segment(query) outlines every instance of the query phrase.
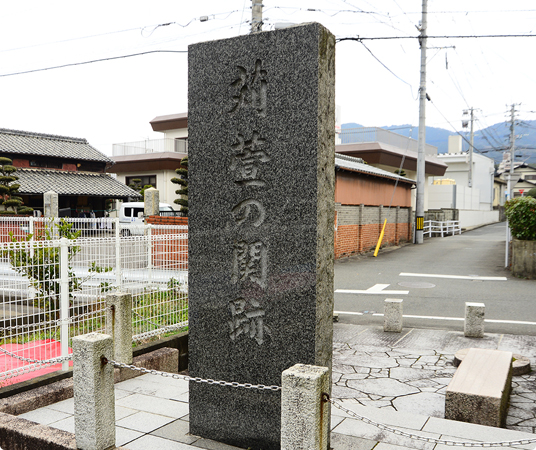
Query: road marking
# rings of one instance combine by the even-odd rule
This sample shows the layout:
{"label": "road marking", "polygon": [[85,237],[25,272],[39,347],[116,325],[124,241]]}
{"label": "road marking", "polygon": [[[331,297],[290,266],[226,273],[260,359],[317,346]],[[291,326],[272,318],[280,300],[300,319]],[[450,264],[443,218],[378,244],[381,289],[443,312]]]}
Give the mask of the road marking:
{"label": "road marking", "polygon": [[[409,315],[403,315],[404,318],[425,319],[434,320],[457,321],[464,321],[464,318],[453,317],[433,316]],[[506,324],[529,325],[536,325],[536,322],[523,321],[507,320],[489,319],[485,319],[484,322],[493,323]],[[337,314],[348,315],[365,315],[361,312],[341,311],[333,311]],[[381,313],[375,313],[373,314],[367,314],[367,315],[380,316],[385,316]]]}
{"label": "road marking", "polygon": [[475,276],[448,275],[436,274],[430,274],[408,273],[400,273],[399,276],[422,277],[437,278],[460,279],[473,280],[496,281],[507,281],[507,277],[497,277]]}
{"label": "road marking", "polygon": [[335,293],[361,294],[381,294],[386,295],[384,294],[401,295],[407,295],[410,291],[394,290],[383,290],[390,285],[388,284],[377,284],[366,290],[359,290],[339,289],[335,289]]}

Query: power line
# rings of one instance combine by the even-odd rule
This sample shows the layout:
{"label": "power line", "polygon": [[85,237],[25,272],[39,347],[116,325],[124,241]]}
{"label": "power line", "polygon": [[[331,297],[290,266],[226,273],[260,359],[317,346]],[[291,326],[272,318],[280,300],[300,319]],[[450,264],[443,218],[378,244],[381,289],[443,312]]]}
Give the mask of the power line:
{"label": "power line", "polygon": [[[536,12],[536,10],[532,9],[526,10],[484,10],[466,11],[468,10],[462,11],[428,11],[428,15],[437,14],[462,14],[466,15],[476,13],[507,13],[530,12]],[[415,12],[404,12],[404,14],[421,14],[421,12],[413,11]]]}
{"label": "power line", "polygon": [[152,50],[154,51],[149,51],[138,53],[105,58],[86,61],[74,63],[71,63],[43,68],[6,74],[0,74],[0,77],[6,77],[25,74],[56,69],[74,66],[84,65],[93,63],[98,62],[107,61],[132,57],[144,55],[148,54],[161,53],[188,53],[187,49],[182,51],[176,50]]}
{"label": "power line", "polygon": [[[176,25],[180,27],[185,28],[196,21],[205,22],[211,18],[215,19],[219,16],[226,15],[222,20],[225,20],[232,14],[240,10],[234,10],[225,12],[207,15],[193,18],[184,25],[177,22],[170,22],[153,25],[149,25],[142,27],[131,28],[127,29],[102,33],[79,37],[65,39],[56,41],[34,44],[26,46],[13,48],[11,49],[0,50],[0,53],[15,51],[38,47],[42,46],[58,44],[75,41],[88,39],[122,33],[139,30],[143,37],[150,37],[156,29],[172,25]],[[144,30],[151,28],[149,35],[144,35]]]}
{"label": "power line", "polygon": [[[463,140],[470,145],[471,145],[470,141],[461,133],[457,130],[456,129],[450,121],[445,117],[432,100],[429,100],[443,118],[447,123],[451,126],[455,133],[462,137]],[[480,153],[480,150],[474,147],[473,147],[476,152]]]}
{"label": "power line", "polygon": [[401,78],[390,69],[377,57],[374,54],[362,41],[361,43],[365,48],[371,55],[377,61],[387,70],[398,79],[410,87],[412,98],[413,96],[413,89],[412,85]]}
{"label": "power line", "polygon": [[269,7],[264,10],[267,11],[275,9],[284,10],[293,10],[293,14],[298,11],[311,12],[320,12],[331,17],[335,16],[342,13],[352,13],[372,15],[378,15],[385,16],[387,15],[377,12],[361,10],[335,10],[315,8],[288,7],[282,6],[272,6],[274,7]]}
{"label": "power line", "polygon": [[[536,37],[536,34],[500,34],[495,35],[448,35],[430,36],[426,36],[427,39],[460,39],[483,38],[517,38]],[[351,37],[337,38],[337,42],[349,40],[356,41],[360,42],[364,40],[391,40],[414,39],[421,39],[424,37],[418,36],[394,36],[372,37],[361,37]]]}

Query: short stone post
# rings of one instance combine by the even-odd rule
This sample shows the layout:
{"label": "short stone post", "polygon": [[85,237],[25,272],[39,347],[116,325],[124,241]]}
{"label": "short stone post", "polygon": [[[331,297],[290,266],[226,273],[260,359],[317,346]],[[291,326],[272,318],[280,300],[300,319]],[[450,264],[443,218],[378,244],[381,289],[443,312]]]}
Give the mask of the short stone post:
{"label": "short stone post", "polygon": [[92,333],[81,336],[73,337],[73,355],[74,363],[73,372],[75,423],[75,433],[77,449],[84,450],[103,450],[115,447],[115,418],[114,371],[113,366],[102,362],[102,357],[112,360],[113,348],[112,338],[107,335],[96,333]]}
{"label": "short stone post", "polygon": [[403,299],[385,299],[384,318],[384,332],[396,332],[401,333],[403,326]]}
{"label": "short stone post", "polygon": [[484,303],[479,303],[465,302],[465,312],[464,333],[465,337],[471,337],[480,338],[484,337],[484,327],[485,305]]}
{"label": "short stone post", "polygon": [[44,193],[44,217],[49,218],[57,218],[59,217],[58,194],[53,191],[49,191]]}
{"label": "short stone post", "polygon": [[146,217],[149,216],[159,215],[159,190],[153,188],[149,188],[144,191],[144,214]]}
{"label": "short stone post", "polygon": [[115,361],[127,364],[132,364],[132,298],[131,294],[117,292],[106,295],[106,333],[112,337],[113,341],[113,358]]}
{"label": "short stone post", "polygon": [[329,393],[329,368],[302,364],[297,364],[282,372],[281,419],[281,450],[327,450],[328,446],[330,404],[323,400],[323,393]]}

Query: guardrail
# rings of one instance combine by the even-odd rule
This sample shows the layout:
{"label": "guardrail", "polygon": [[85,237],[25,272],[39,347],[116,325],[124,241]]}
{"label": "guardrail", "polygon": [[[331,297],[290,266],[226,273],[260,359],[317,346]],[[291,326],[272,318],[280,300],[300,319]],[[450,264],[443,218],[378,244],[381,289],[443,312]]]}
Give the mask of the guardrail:
{"label": "guardrail", "polygon": [[442,237],[444,237],[450,233],[453,235],[457,232],[461,235],[461,229],[460,222],[452,220],[448,221],[434,221],[430,220],[424,222],[423,236],[433,237],[433,235],[439,235]]}

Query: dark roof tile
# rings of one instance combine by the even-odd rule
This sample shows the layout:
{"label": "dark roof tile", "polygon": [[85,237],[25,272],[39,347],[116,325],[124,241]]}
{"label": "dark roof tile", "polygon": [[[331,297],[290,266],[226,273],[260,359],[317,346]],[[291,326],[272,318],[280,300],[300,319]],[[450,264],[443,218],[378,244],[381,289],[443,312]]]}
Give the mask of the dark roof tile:
{"label": "dark roof tile", "polygon": [[111,163],[113,164],[113,160],[96,149],[89,144],[86,139],[68,137],[13,130],[0,128],[0,153],[30,155],[51,157]]}
{"label": "dark roof tile", "polygon": [[19,168],[14,175],[20,179],[16,182],[20,184],[19,193],[29,195],[43,194],[48,191],[53,191],[61,195],[73,195],[96,196],[112,198],[117,198],[140,197],[139,193],[107,174],[84,172],[71,172],[54,170],[24,169]]}

